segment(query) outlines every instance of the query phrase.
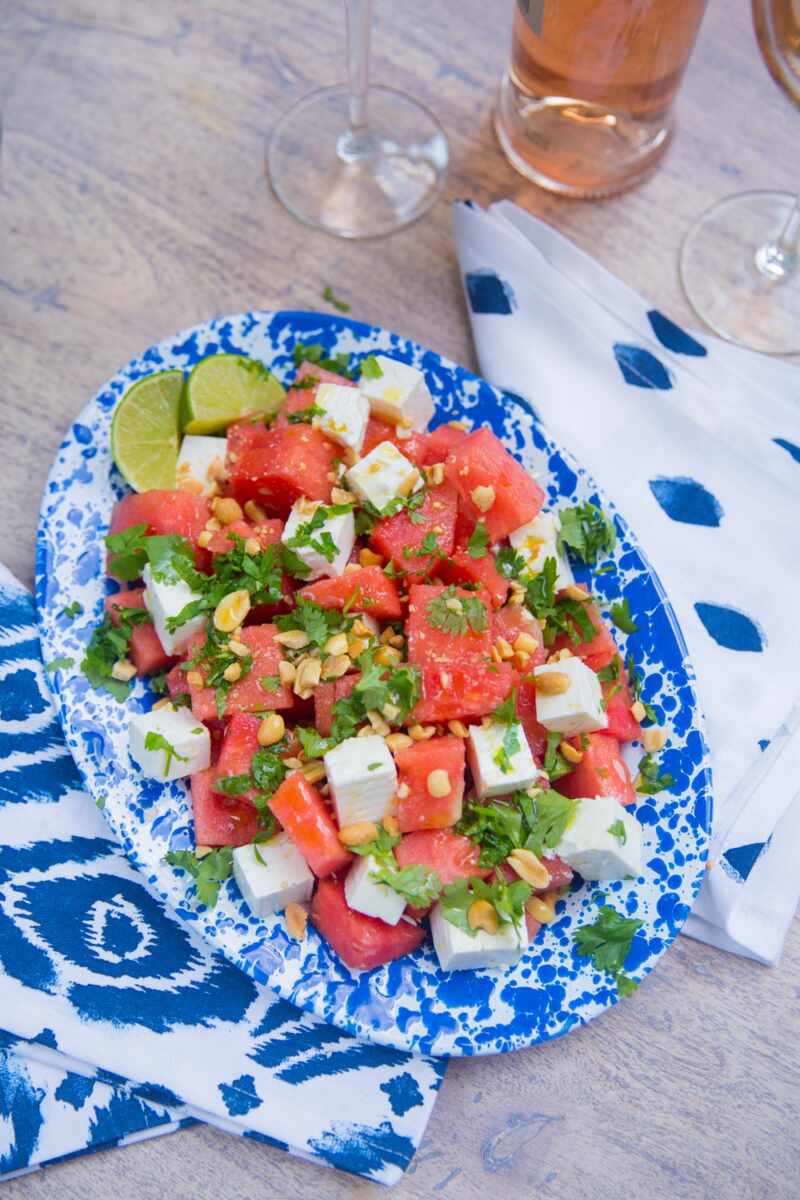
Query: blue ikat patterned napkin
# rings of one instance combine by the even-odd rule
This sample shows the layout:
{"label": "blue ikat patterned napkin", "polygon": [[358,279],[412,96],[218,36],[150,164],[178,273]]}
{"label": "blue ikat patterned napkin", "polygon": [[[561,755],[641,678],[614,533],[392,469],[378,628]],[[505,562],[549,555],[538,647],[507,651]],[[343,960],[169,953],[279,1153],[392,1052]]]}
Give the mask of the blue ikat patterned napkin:
{"label": "blue ikat patterned napkin", "polygon": [[715,812],[710,871],[685,931],[694,937],[767,963],[776,963],[800,894],[800,654],[795,599],[800,553],[800,368],[735,347],[710,336],[685,332],[552,228],[507,201],[483,211],[467,202],[454,206],[455,237],[481,373],[494,384],[527,397],[556,437],[580,459],[633,527],[664,584],[679,619],[698,678],[713,760]]}
{"label": "blue ikat patterned napkin", "polygon": [[210,950],[150,895],[117,846],[81,784],[53,710],[41,660],[32,598],[0,567],[0,1179],[69,1156],[174,1130],[196,1119],[388,1185],[400,1179],[423,1135],[446,1065],[357,1041],[279,1000]]}

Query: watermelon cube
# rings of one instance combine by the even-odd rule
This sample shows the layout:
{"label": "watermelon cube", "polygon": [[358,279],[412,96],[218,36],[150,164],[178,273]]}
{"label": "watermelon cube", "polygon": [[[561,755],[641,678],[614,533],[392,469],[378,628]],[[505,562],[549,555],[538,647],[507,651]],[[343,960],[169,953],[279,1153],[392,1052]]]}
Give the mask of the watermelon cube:
{"label": "watermelon cube", "polygon": [[[492,542],[496,542],[534,518],[540,510],[545,498],[543,490],[489,429],[483,428],[470,435],[449,452],[446,462],[446,476],[456,488],[465,511],[470,514],[474,524],[480,517],[484,520]],[[489,507],[476,503],[473,494],[478,488],[492,489],[493,499]]]}
{"label": "watermelon cube", "polygon": [[397,588],[394,580],[386,576],[379,566],[370,566],[346,571],[343,575],[337,578],[322,579],[301,588],[296,592],[296,598],[311,601],[324,608],[342,610],[346,607],[349,612],[363,612],[379,620],[396,620],[403,614]]}
{"label": "watermelon cube", "polygon": [[356,912],[348,906],[344,892],[344,883],[341,879],[326,879],[320,881],[311,904],[310,917],[313,924],[347,966],[356,969],[370,969],[413,952],[423,941],[426,933],[421,926],[401,920],[394,927],[378,919]]}
{"label": "watermelon cube", "polygon": [[340,449],[317,429],[305,424],[270,429],[259,441],[258,447],[237,454],[234,462],[229,451],[229,493],[242,504],[253,499],[268,512],[286,519],[295,501],[303,495],[312,500],[329,501],[333,478],[333,463],[340,453]]}
{"label": "watermelon cube", "polygon": [[[389,559],[412,580],[436,573],[442,555],[448,557],[453,552],[457,505],[456,491],[446,484],[429,490],[421,506],[411,514],[404,510],[378,521],[370,534],[370,544],[374,550]],[[428,543],[435,538],[436,553],[425,553],[421,550],[427,538]]]}
{"label": "watermelon cube", "polygon": [[319,792],[305,778],[298,770],[287,777],[269,800],[270,809],[317,877],[322,878],[343,869],[350,863],[352,856],[340,842],[337,828],[328,808]]}
{"label": "watermelon cube", "polygon": [[[278,631],[276,625],[266,624],[244,627],[240,639],[248,648],[252,656],[251,667],[241,680],[233,684],[228,691],[223,716],[231,716],[237,713],[262,714],[268,711],[292,708],[294,700],[291,688],[279,683],[275,686],[282,654],[281,646],[274,639]],[[191,684],[186,677],[189,671],[196,671],[203,675],[203,662],[194,667],[188,665],[204,642],[204,635],[200,634],[194,637],[188,645],[184,662],[178,669],[183,681],[174,680],[177,690],[190,693],[193,713],[200,721],[208,721],[217,717],[215,688]]]}
{"label": "watermelon cube", "polygon": [[216,847],[245,845],[253,841],[259,830],[258,814],[252,805],[239,799],[229,799],[213,791],[214,769],[210,768],[191,776],[191,794],[193,811],[195,840],[196,845]]}
{"label": "watermelon cube", "polygon": [[580,735],[570,740],[573,745],[583,753],[582,759],[569,774],[558,780],[557,787],[560,792],[573,798],[592,798],[602,796],[614,796],[624,805],[635,804],[637,798],[629,770],[620,753],[618,740],[604,733],[593,733],[586,735]]}
{"label": "watermelon cube", "polygon": [[505,603],[509,589],[509,582],[501,576],[496,567],[493,555],[489,551],[481,558],[474,558],[465,550],[456,550],[451,557],[439,564],[437,575],[446,583],[461,584],[476,584],[488,594],[494,608],[499,608]]}
{"label": "watermelon cube", "polygon": [[492,630],[489,598],[485,592],[474,592],[452,586],[416,584],[409,591],[409,613],[406,625],[409,662],[421,667],[445,664],[463,666],[472,662],[490,663]]}
{"label": "watermelon cube", "polygon": [[[148,621],[133,625],[130,642],[129,656],[140,676],[144,676],[168,669],[175,660],[165,653],[152,622]],[[105,609],[114,624],[118,625],[121,620],[119,610],[127,608],[144,609],[144,588],[137,588],[119,592],[105,599]]]}
{"label": "watermelon cube", "polygon": [[508,663],[497,664],[472,661],[462,666],[430,665],[420,667],[421,696],[412,713],[412,719],[422,723],[479,717],[490,713],[507,698],[514,684],[514,672]]}
{"label": "watermelon cube", "polygon": [[[461,818],[464,787],[465,755],[464,740],[453,736],[445,736],[414,744],[395,753],[395,760],[398,772],[398,798],[396,815],[401,832],[408,833],[419,830],[442,829],[453,825]],[[442,777],[446,779],[449,789],[444,796],[436,794]]]}

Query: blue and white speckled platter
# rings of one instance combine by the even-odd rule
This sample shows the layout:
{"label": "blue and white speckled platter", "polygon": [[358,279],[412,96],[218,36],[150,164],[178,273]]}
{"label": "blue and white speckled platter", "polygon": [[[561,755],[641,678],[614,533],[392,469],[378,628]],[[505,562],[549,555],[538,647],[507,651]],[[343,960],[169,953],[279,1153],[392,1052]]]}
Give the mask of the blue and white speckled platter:
{"label": "blue and white speckled platter", "polygon": [[[323,342],[327,349],[363,356],[380,351],[420,366],[437,403],[437,422],[465,417],[476,425],[489,424],[525,466],[538,472],[552,507],[593,500],[612,510],[580,467],[552,444],[528,405],[435,353],[387,331],[335,316],[294,312],[253,312],[217,319],[157,344],[122,369],[85,407],[60,448],[43,499],[37,549],[37,600],[45,661],[68,657],[76,664],[51,675],[69,747],[92,795],[105,798],[105,817],[153,891],[237,965],[293,1003],[361,1037],[417,1053],[455,1055],[498,1053],[525,1047],[559,1036],[600,1014],[618,1000],[614,983],[573,951],[573,931],[592,920],[602,896],[618,910],[643,919],[628,960],[627,971],[637,982],[649,973],[680,930],[699,888],[706,859],[711,815],[710,768],[684,640],[660,584],[618,513],[615,570],[592,578],[592,589],[607,604],[624,592],[639,630],[631,636],[618,635],[624,654],[632,653],[645,676],[643,695],[662,714],[670,735],[660,763],[675,779],[670,791],[642,799],[636,813],[645,826],[645,870],[638,880],[576,886],[562,904],[559,920],[542,930],[520,962],[507,972],[441,972],[429,941],[413,955],[368,972],[349,971],[311,927],[303,944],[288,938],[281,915],[262,922],[250,914],[231,879],[223,888],[214,911],[196,905],[189,877],[163,863],[166,851],[193,846],[191,807],[184,783],[163,784],[143,778],[126,751],[129,713],[149,708],[154,698],[140,681],[124,706],[89,686],[77,666],[100,614],[106,590],[103,541],[113,505],[125,489],[109,454],[109,432],[113,405],[133,381],[150,372],[171,368],[187,370],[201,358],[217,352],[245,353],[263,361],[285,380],[291,377],[295,342]],[[84,614],[72,621],[62,611],[76,599]],[[642,748],[633,747],[633,764]]]}

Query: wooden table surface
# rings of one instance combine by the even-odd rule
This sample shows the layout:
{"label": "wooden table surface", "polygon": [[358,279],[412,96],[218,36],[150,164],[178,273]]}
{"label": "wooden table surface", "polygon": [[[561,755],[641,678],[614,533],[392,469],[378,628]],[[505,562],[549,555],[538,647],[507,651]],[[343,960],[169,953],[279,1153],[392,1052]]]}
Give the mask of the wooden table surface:
{"label": "wooden table surface", "polygon": [[[676,276],[680,236],[703,207],[734,190],[796,186],[800,117],[771,82],[756,52],[745,2],[712,0],[680,100],[678,137],[660,171],[640,189],[602,204],[552,198],[517,177],[499,152],[490,127],[492,93],[507,54],[512,0],[416,0],[376,4],[373,76],[421,96],[441,117],[451,140],[453,167],[445,197],[421,223],[385,241],[349,245],[301,227],[282,210],[265,185],[264,138],[281,109],[311,87],[341,80],[344,25],[340,3],[267,0],[0,0],[0,93],[5,109],[0,226],[0,391],[6,464],[0,492],[0,558],[30,584],[39,495],[62,432],[95,389],[124,362],[156,339],[213,315],[253,307],[323,307],[322,290],[329,282],[353,304],[353,315],[388,326],[474,366],[450,232],[449,199],[471,196],[481,203],[507,196],[552,222],[679,320],[691,319]],[[681,938],[637,994],[591,1026],[543,1048],[501,1058],[452,1063],[421,1150],[395,1194],[398,1200],[514,1196],[586,1200],[789,1200],[800,1195],[799,1051],[800,935],[795,923],[781,966],[773,971]],[[154,1197],[377,1197],[379,1188],[202,1127],[141,1145],[84,1158],[6,1185],[6,1200]]]}

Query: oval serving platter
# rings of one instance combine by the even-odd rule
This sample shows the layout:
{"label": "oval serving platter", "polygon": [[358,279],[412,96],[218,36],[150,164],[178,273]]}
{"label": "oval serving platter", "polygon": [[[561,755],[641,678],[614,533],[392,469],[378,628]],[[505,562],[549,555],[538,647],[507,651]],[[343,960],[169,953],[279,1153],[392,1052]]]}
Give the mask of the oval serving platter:
{"label": "oval serving platter", "polygon": [[[530,407],[521,399],[498,390],[465,369],[389,331],[336,316],[297,312],[251,312],[212,320],[155,345],[121,370],[85,407],[58,451],[43,498],[37,546],[37,601],[45,662],[70,658],[74,664],[51,675],[68,744],[87,785],[131,861],[143,874],[150,888],[230,960],[292,1003],[360,1037],[419,1054],[466,1055],[507,1052],[557,1037],[599,1015],[618,1000],[615,982],[574,951],[574,930],[594,920],[600,902],[643,920],[625,967],[636,982],[645,977],[678,934],[700,885],[707,853],[711,800],[708,754],[683,637],[660,583],[627,527],[583,470],[550,440]],[[658,796],[643,796],[636,811],[645,828],[645,868],[640,879],[574,887],[559,907],[559,919],[542,929],[518,964],[504,972],[441,972],[430,940],[413,955],[364,973],[349,970],[310,926],[302,944],[288,937],[281,914],[262,922],[248,911],[233,880],[227,882],[213,911],[197,905],[189,876],[164,863],[166,851],[192,847],[191,808],[186,785],[144,779],[127,755],[128,713],[149,708],[156,697],[139,681],[125,705],[90,687],[78,667],[109,587],[104,575],[104,538],[114,503],[127,490],[110,457],[109,434],[113,406],[131,383],[149,373],[170,368],[189,369],[201,358],[220,351],[258,357],[284,379],[291,378],[296,342],[322,342],[328,353],[343,352],[360,357],[380,351],[421,367],[437,405],[435,423],[459,418],[490,426],[548,490],[548,507],[595,501],[613,515],[618,535],[613,570],[590,577],[583,571],[603,610],[624,592],[638,630],[631,637],[617,636],[624,655],[631,653],[644,676],[643,697],[661,713],[670,733],[659,763],[675,782]],[[83,613],[72,619],[63,610],[77,600]],[[633,768],[642,752],[637,745],[631,754]]]}

